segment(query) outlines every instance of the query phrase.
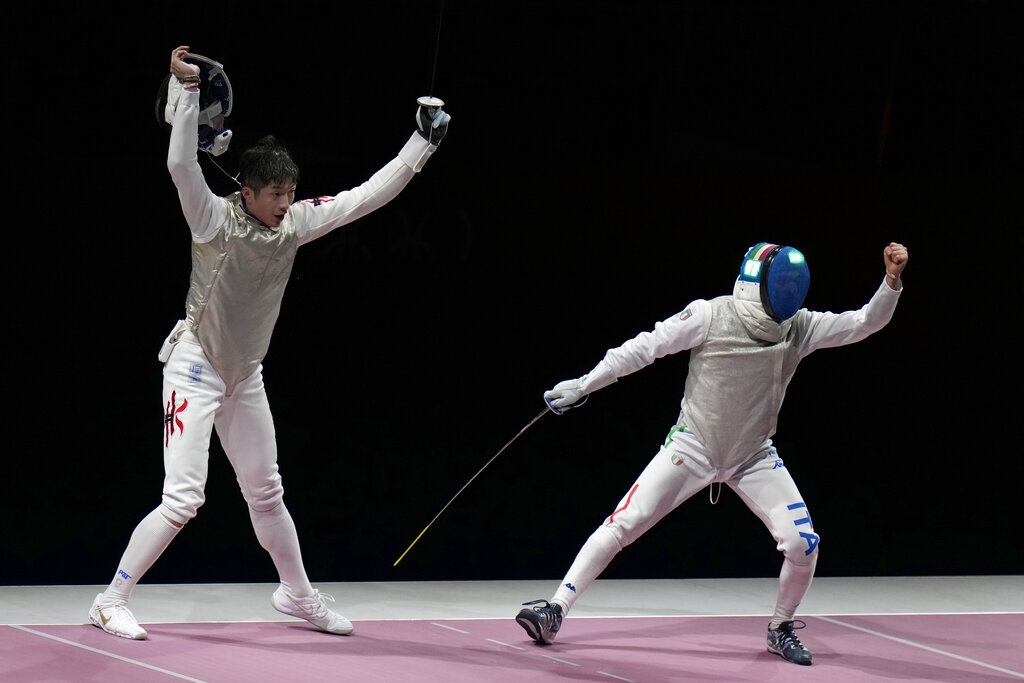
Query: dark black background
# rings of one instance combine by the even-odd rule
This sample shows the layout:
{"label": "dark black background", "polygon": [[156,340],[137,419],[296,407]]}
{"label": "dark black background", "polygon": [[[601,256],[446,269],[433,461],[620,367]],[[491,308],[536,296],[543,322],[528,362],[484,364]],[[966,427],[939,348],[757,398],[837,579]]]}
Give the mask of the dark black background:
{"label": "dark black background", "polygon": [[[416,96],[439,95],[453,118],[448,136],[422,173],[392,204],[300,250],[265,368],[287,497],[313,581],[550,579],[562,576],[577,550],[647,463],[677,415],[686,356],[670,357],[594,395],[584,409],[540,419],[472,482],[397,564],[399,556],[460,488],[543,407],[543,390],[588,371],[605,352],[697,299],[728,293],[746,247],[762,239],[801,247],[814,275],[807,307],[838,311],[863,305],[883,278],[882,248],[892,239],[909,245],[905,290],[891,325],[862,343],[811,355],[790,387],[775,441],[808,502],[822,540],[819,576],[1021,574],[1020,521],[1022,81],[1019,60],[1020,13],[1012,3],[961,2],[467,2],[433,2],[141,5],[81,3],[61,10],[33,3],[30,21],[6,23],[3,89],[10,155],[6,181],[8,272],[6,317],[4,584],[107,583],[135,524],[158,503],[162,477],[159,344],[184,311],[190,238],[165,166],[167,135],[154,118],[156,90],[179,43],[224,64],[234,89],[233,147],[216,161],[233,175],[239,152],[266,132],[280,136],[302,168],[299,196],[330,195],[359,183],[396,154],[412,130]],[[771,537],[727,489],[715,507],[700,493],[616,559],[605,578],[773,577],[780,563]],[[230,468],[214,441],[207,503],[143,580],[151,583],[276,581],[272,565],[257,543]],[[233,190],[227,175],[203,159],[209,183],[220,194]]]}

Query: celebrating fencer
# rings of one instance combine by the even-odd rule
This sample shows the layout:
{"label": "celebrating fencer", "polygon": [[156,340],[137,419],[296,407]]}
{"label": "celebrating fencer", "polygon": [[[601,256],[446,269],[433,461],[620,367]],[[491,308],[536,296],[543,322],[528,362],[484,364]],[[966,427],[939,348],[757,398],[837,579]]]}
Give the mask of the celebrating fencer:
{"label": "celebrating fencer", "polygon": [[109,585],[97,595],[88,613],[91,622],[110,634],[137,640],[148,637],[127,605],[134,587],[204,503],[211,435],[215,431],[237,477],[258,540],[273,561],[281,583],[269,598],[275,610],[306,620],[327,633],[346,635],[354,631],[351,622],[325,605],[335,598],[314,589],[306,575],[295,525],[285,504],[278,464],[275,429],[263,379],[263,365],[298,248],[385,205],[403,190],[436,150],[451,121],[438,98],[421,98],[415,114],[416,128],[397,155],[361,185],[337,194],[295,201],[299,170],[286,148],[269,135],[241,153],[237,181],[241,189],[225,197],[215,195],[206,183],[197,152],[220,156],[230,143],[230,130],[224,127],[231,89],[220,64],[180,47],[172,50],[169,75],[161,100],[171,127],[167,163],[191,237],[192,268],[183,316],[162,347],[164,420],[161,434],[165,474],[161,502],[136,526]]}
{"label": "celebrating fencer", "polygon": [[607,353],[601,361],[583,377],[559,382],[543,396],[557,415],[580,405],[593,393],[671,353],[690,352],[679,418],[647,466],[603,522],[587,539],[551,598],[525,603],[515,619],[538,644],[551,644],[575,603],[621,550],[632,543],[674,509],[706,486],[726,483],[767,527],[783,557],[775,608],[768,625],[767,650],[799,665],[811,665],[812,655],[793,631],[806,625],[793,617],[812,581],[821,541],[802,495],[772,442],[785,393],[800,361],[815,350],[853,344],[882,329],[891,319],[902,291],[902,273],[908,261],[908,248],[894,241],[883,248],[884,278],[863,308],[839,313],[812,311],[802,307],[811,279],[805,256],[796,248],[761,242],[746,251],[731,295],[691,301],[679,312]]}

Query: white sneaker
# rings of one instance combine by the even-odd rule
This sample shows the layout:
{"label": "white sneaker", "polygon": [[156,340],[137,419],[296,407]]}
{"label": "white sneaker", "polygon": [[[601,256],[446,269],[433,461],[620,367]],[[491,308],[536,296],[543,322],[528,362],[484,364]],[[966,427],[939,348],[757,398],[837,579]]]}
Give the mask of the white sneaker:
{"label": "white sneaker", "polygon": [[321,630],[329,633],[341,635],[350,635],[354,629],[352,624],[349,620],[329,609],[325,604],[325,600],[335,601],[333,596],[315,590],[312,596],[299,598],[289,594],[280,586],[272,595],[272,604],[276,610],[287,615],[307,620]]}
{"label": "white sneaker", "polygon": [[91,622],[96,626],[111,634],[129,639],[140,640],[146,639],[149,634],[140,626],[124,600],[113,600],[104,598],[104,594],[100,592],[96,597],[88,615]]}

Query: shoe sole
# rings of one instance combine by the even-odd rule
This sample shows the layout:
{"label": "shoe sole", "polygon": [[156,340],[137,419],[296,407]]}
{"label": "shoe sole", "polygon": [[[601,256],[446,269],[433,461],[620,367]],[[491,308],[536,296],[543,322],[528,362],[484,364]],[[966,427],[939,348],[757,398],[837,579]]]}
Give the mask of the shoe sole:
{"label": "shoe sole", "polygon": [[778,655],[786,661],[797,665],[810,666],[812,663],[812,661],[802,662],[795,661],[786,657],[781,651],[768,647],[767,652]]}
{"label": "shoe sole", "polygon": [[522,627],[533,640],[539,644],[551,644],[551,641],[545,639],[535,624],[528,617],[520,615],[516,617],[516,622]]}
{"label": "shoe sole", "polygon": [[350,625],[339,630],[330,630],[322,627],[316,623],[307,615],[300,611],[298,613],[290,611],[286,606],[282,608],[277,599],[272,598],[271,603],[275,610],[285,615],[306,621],[322,632],[333,635],[348,636],[354,634],[354,625]]}
{"label": "shoe sole", "polygon": [[148,638],[148,634],[144,633],[137,637],[132,636],[111,631],[103,627],[103,625],[95,618],[90,615],[90,622],[96,627],[111,635],[127,639],[136,640],[145,640]]}

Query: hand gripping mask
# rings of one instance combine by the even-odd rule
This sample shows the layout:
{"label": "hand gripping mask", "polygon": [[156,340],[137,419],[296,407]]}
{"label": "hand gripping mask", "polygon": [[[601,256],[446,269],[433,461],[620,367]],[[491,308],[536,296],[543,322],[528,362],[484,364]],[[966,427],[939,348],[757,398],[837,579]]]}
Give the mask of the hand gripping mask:
{"label": "hand gripping mask", "polygon": [[759,284],[761,303],[766,313],[778,323],[793,317],[801,307],[808,291],[810,279],[809,271],[803,254],[795,248],[763,242],[755,245],[748,250],[741,265],[739,280]]}
{"label": "hand gripping mask", "polygon": [[[226,119],[232,108],[232,87],[222,64],[201,55],[191,54],[185,61],[200,67],[200,110],[198,122],[198,148],[217,157],[228,149],[232,133],[226,126]],[[181,86],[169,73],[164,79],[158,91],[155,114],[159,123],[172,125],[174,113],[181,93]]]}

